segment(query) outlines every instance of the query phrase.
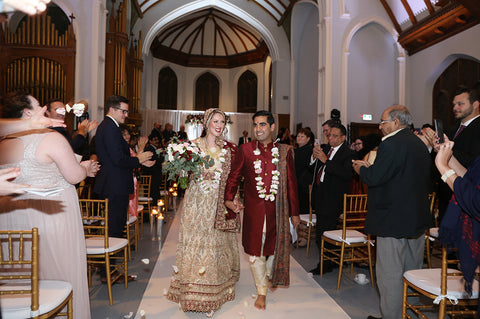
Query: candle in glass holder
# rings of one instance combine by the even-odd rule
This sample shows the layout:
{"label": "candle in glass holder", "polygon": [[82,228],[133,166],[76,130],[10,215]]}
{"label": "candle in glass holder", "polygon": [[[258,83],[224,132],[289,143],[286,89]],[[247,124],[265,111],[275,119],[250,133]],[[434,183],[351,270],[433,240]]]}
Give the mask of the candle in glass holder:
{"label": "candle in glass holder", "polygon": [[157,202],[157,205],[161,207],[164,206],[164,200],[163,199],[159,199]]}
{"label": "candle in glass holder", "polygon": [[175,188],[177,188],[177,183],[174,183],[173,186]]}
{"label": "candle in glass holder", "polygon": [[175,197],[179,195],[178,194],[177,191],[175,191],[171,194]]}
{"label": "candle in glass holder", "polygon": [[172,186],[170,189],[169,187],[169,191],[171,194],[174,190],[174,189]]}

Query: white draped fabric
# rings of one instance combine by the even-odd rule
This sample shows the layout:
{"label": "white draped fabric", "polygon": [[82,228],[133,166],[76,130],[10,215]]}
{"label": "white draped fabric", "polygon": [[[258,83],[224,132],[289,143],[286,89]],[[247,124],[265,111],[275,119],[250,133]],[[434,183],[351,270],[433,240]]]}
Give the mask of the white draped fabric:
{"label": "white draped fabric", "polygon": [[[172,123],[174,131],[179,131],[180,125],[184,124],[186,127],[186,131],[190,140],[199,137],[201,133],[201,126],[186,125],[185,121],[188,115],[193,114],[191,115],[203,114],[203,111],[187,110],[169,110],[147,109],[142,109],[141,112],[143,120],[143,124],[141,128],[141,134],[144,136],[148,136],[153,128],[154,123],[157,122],[164,126],[167,123]],[[247,113],[225,112],[230,118],[233,124],[227,125],[227,129],[225,135],[225,139],[233,143],[238,143],[238,140],[244,130],[248,131],[250,137],[253,137],[253,132],[252,119],[253,113]],[[275,122],[278,122],[278,115],[274,114]]]}

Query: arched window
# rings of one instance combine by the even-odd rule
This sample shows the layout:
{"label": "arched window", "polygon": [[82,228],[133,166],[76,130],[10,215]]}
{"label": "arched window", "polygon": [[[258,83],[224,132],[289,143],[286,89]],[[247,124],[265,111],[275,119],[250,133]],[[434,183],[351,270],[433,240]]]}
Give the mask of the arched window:
{"label": "arched window", "polygon": [[219,107],[219,82],[217,78],[211,73],[207,72],[198,78],[196,82],[195,99],[195,110],[205,110],[212,107],[217,108]]}
{"label": "arched window", "polygon": [[252,113],[256,112],[257,108],[257,76],[253,72],[249,71],[245,71],[241,76],[238,81],[237,94],[237,112]]}
{"label": "arched window", "polygon": [[170,67],[166,67],[161,69],[159,73],[158,86],[158,102],[157,109],[177,109],[177,89],[178,83],[176,75]]}

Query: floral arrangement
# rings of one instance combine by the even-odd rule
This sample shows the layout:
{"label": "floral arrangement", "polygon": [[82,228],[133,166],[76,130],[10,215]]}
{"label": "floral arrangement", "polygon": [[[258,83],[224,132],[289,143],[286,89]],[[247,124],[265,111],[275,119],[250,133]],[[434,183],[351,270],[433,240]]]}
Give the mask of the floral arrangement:
{"label": "floral arrangement", "polygon": [[193,115],[195,114],[189,114],[186,119],[185,122],[185,124],[189,124],[192,125],[197,126],[203,123],[203,114],[199,114]]}
{"label": "floral arrangement", "polygon": [[82,103],[77,103],[72,106],[72,107],[68,104],[66,104],[66,111],[68,114],[71,110],[77,117],[81,117],[83,114],[85,110],[85,105]]}
{"label": "floral arrangement", "polygon": [[188,181],[190,176],[197,180],[200,178],[201,168],[203,167],[208,168],[214,165],[214,160],[204,153],[193,143],[186,141],[179,141],[177,137],[174,137],[167,147],[165,153],[165,164],[163,169],[168,175],[168,180],[174,180],[178,177],[178,183],[180,187],[184,189],[188,187]]}

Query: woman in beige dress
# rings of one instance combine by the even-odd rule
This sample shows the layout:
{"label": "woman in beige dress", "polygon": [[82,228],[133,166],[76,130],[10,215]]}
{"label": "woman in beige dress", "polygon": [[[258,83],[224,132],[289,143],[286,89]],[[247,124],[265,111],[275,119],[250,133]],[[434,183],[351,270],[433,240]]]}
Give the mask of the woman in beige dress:
{"label": "woman in beige dress", "polygon": [[[55,195],[45,197],[27,192],[17,196],[0,196],[0,230],[27,230],[37,226],[39,233],[39,278],[47,280],[63,280],[71,283],[73,288],[73,304],[74,318],[90,319],[90,311],[89,294],[87,281],[86,248],[77,194],[74,185],[88,176],[94,176],[98,168],[97,163],[92,161],[78,162],[67,140],[60,134],[49,129],[41,129],[21,132],[9,135],[0,141],[0,169],[19,166],[21,173],[15,182],[39,188],[44,187],[53,187],[61,190]],[[28,119],[41,108],[34,97],[24,94],[12,94],[2,109],[4,117]]]}
{"label": "woman in beige dress", "polygon": [[169,300],[178,303],[183,311],[205,312],[209,317],[226,302],[235,299],[235,284],[239,277],[240,270],[237,237],[236,233],[239,229],[238,217],[232,212],[226,213],[223,197],[226,180],[230,171],[230,164],[237,149],[235,145],[223,140],[223,132],[225,128],[225,115],[220,109],[210,109],[205,112],[204,121],[204,128],[206,135],[193,141],[206,154],[215,160],[215,165],[202,171],[202,180],[191,180],[189,187],[186,191],[181,211],[182,212],[178,245],[172,280],[167,296]]}

